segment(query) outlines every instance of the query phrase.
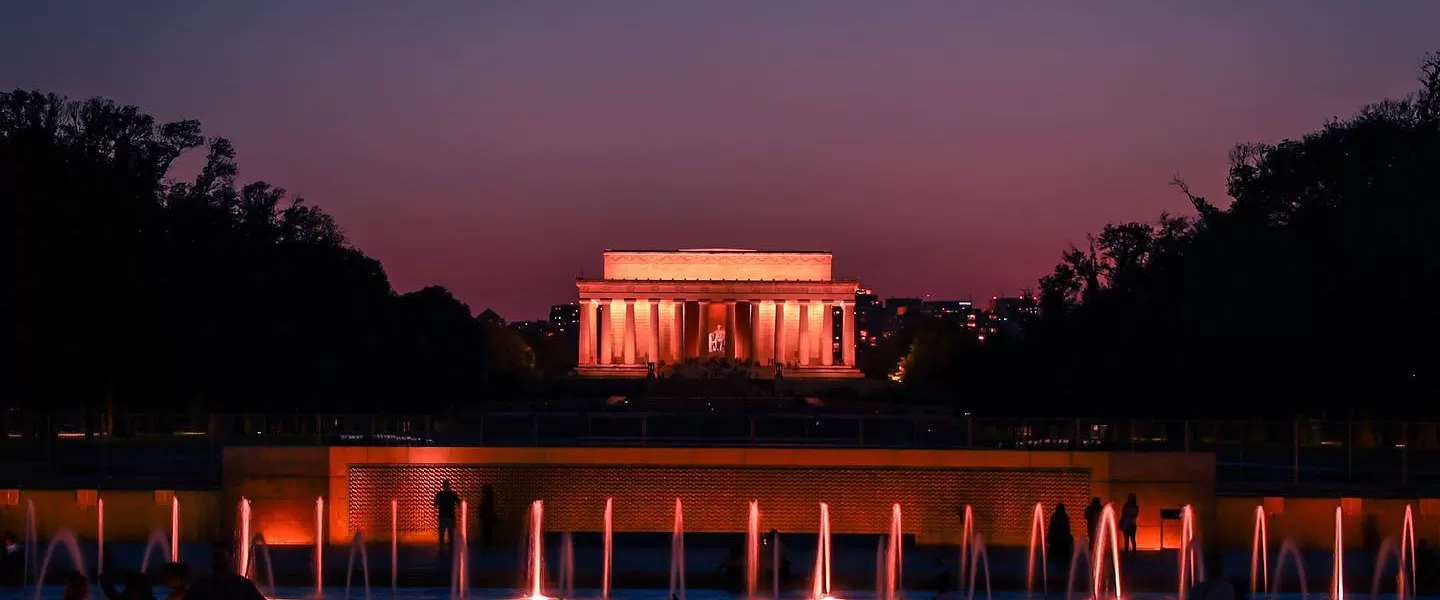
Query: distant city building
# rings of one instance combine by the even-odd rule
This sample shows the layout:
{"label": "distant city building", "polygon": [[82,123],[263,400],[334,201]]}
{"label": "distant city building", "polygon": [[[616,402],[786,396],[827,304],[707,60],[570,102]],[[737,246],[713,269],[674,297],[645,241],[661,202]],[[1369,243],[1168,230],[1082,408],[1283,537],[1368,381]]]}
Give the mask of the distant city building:
{"label": "distant city building", "polygon": [[885,299],[886,322],[882,332],[882,337],[905,329],[923,320],[925,316],[923,309],[924,302],[921,298],[903,297],[895,297]]}
{"label": "distant city building", "polygon": [[884,314],[884,308],[879,298],[872,290],[864,288],[857,288],[855,295],[855,325],[857,329],[855,333],[857,345],[861,347],[875,347],[882,334],[886,318]]}
{"label": "distant city building", "polygon": [[927,316],[958,324],[963,324],[976,321],[973,317],[978,313],[970,300],[926,300],[921,307],[922,312]]}
{"label": "distant city building", "polygon": [[476,319],[483,324],[498,327],[504,327],[507,321],[491,309],[487,308],[478,315]]}
{"label": "distant city building", "polygon": [[1040,311],[1038,298],[1028,293],[1018,297],[992,297],[990,312],[991,316],[991,333],[1002,332],[1015,337],[1022,337],[1028,325],[1039,318]]}
{"label": "distant city building", "polygon": [[565,304],[553,305],[550,310],[549,317],[549,324],[556,331],[565,336],[574,336],[578,334],[579,326],[579,303],[569,303]]}
{"label": "distant city building", "polygon": [[508,325],[509,329],[523,336],[530,337],[554,337],[560,333],[549,321],[541,320],[531,320],[529,321],[517,321],[513,322]]}

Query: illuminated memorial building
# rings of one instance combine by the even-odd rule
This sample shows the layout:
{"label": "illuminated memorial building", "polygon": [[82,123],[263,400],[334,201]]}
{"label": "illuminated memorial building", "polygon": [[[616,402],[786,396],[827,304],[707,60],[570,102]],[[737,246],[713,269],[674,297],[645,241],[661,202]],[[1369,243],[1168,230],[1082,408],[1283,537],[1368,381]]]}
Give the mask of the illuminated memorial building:
{"label": "illuminated memorial building", "polygon": [[[606,251],[602,279],[579,279],[580,341],[577,372],[584,376],[613,377],[644,377],[652,364],[659,370],[683,362],[728,359],[751,365],[756,376],[774,375],[777,365],[784,377],[844,378],[861,376],[855,365],[854,334],[854,303],[857,280],[832,280],[832,255],[827,252],[769,252],[729,249],[696,249],[675,251]],[[841,339],[833,339],[837,308],[843,323]]]}

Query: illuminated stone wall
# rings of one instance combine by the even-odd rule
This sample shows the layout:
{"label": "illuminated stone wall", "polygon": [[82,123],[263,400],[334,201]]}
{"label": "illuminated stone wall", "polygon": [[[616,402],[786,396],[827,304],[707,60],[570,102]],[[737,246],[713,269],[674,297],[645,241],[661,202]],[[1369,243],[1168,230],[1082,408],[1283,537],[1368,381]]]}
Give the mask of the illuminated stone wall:
{"label": "illuminated stone wall", "polygon": [[[71,530],[83,544],[92,543],[97,537],[100,511],[99,504],[103,499],[105,518],[105,537],[108,542],[138,542],[146,540],[153,530],[160,529],[168,536],[171,524],[171,497],[178,498],[180,505],[180,529],[182,540],[220,540],[226,520],[220,513],[219,496],[213,491],[129,490],[28,490],[0,490],[0,530],[9,531],[23,537],[27,503],[34,503],[38,531],[43,539],[48,541],[55,531],[62,528]],[[94,550],[92,544],[86,547],[87,557]]]}
{"label": "illuminated stone wall", "polygon": [[813,252],[700,251],[650,252],[612,252],[604,253],[604,280],[662,280],[666,281],[689,280],[722,281],[830,281],[832,274],[832,257],[829,253]]}
{"label": "illuminated stone wall", "polygon": [[994,544],[1020,544],[1028,540],[1030,512],[1035,502],[1074,504],[1076,531],[1082,526],[1079,512],[1091,494],[1107,499],[1133,490],[1142,497],[1141,536],[1158,545],[1159,508],[1194,504],[1201,515],[1210,515],[1214,504],[1213,458],[1203,454],[1151,453],[729,448],[337,448],[329,449],[329,541],[342,544],[354,529],[365,530],[367,537],[388,537],[388,526],[375,530],[391,497],[400,501],[407,519],[402,536],[406,541],[430,541],[429,499],[444,476],[454,479],[471,500],[478,502],[478,486],[487,481],[496,487],[504,536],[517,533],[524,507],[535,498],[546,499],[549,530],[598,530],[603,498],[615,496],[617,525],[625,530],[667,531],[674,497],[680,497],[690,507],[686,520],[691,531],[742,531],[747,500],[759,500],[767,527],[791,531],[814,531],[820,500],[831,503],[835,532],[877,532],[888,527],[889,505],[901,503],[907,532],[927,543],[952,541],[960,535],[956,510],[965,503],[974,504],[979,528]]}
{"label": "illuminated stone wall", "polygon": [[[904,509],[906,531],[926,543],[950,543],[959,535],[955,506],[973,503],[980,531],[997,544],[1022,544],[1033,501],[1079,503],[1088,493],[1122,502],[1124,493],[1137,492],[1142,507],[1138,539],[1142,550],[1161,547],[1174,548],[1179,542],[1179,523],[1159,521],[1159,509],[1194,504],[1206,549],[1250,550],[1256,506],[1264,506],[1273,556],[1281,540],[1292,537],[1305,550],[1329,550],[1336,506],[1343,506],[1343,536],[1348,547],[1359,548],[1399,534],[1406,506],[1412,506],[1417,537],[1434,539],[1440,529],[1440,498],[1379,499],[1215,497],[1213,458],[1205,454],[793,449],[236,447],[226,449],[222,491],[179,490],[182,538],[190,542],[226,539],[234,532],[235,506],[242,495],[252,500],[254,530],[275,545],[313,543],[315,497],[326,497],[327,538],[334,544],[347,544],[353,527],[363,529],[374,539],[388,539],[388,524],[374,534],[377,504],[388,512],[388,495],[402,501],[402,540],[432,544],[433,516],[429,498],[440,477],[452,477],[466,497],[478,503],[478,485],[489,480],[496,486],[503,537],[518,533],[521,512],[532,497],[546,496],[547,529],[597,530],[605,496],[616,497],[616,524],[622,531],[668,529],[674,497],[684,498],[690,531],[741,531],[748,500],[760,500],[763,528],[813,532],[820,499],[831,503],[835,532],[878,531],[888,526],[888,504],[899,501]],[[99,498],[105,502],[107,541],[143,542],[152,529],[169,527],[167,490],[0,490],[0,528],[23,533],[25,504],[34,502],[41,538],[48,539],[60,528],[72,529],[85,545],[95,540]],[[1078,506],[1071,508],[1077,533],[1081,522]]]}
{"label": "illuminated stone wall", "polygon": [[[735,532],[744,530],[749,500],[759,501],[762,529],[809,533],[817,530],[820,502],[828,502],[834,533],[882,533],[889,530],[892,503],[901,504],[905,532],[927,539],[959,539],[958,507],[971,503],[977,519],[977,531],[996,544],[1022,545],[1028,538],[1033,503],[1081,505],[1090,498],[1089,472],[1080,468],[1031,470],[974,468],[946,469],[579,466],[355,465],[349,467],[348,488],[349,529],[366,533],[367,538],[389,534],[391,499],[398,500],[401,539],[429,539],[436,534],[436,516],[431,499],[446,478],[469,504],[471,529],[476,526],[482,484],[494,487],[502,536],[518,536],[532,499],[545,500],[545,529],[553,531],[601,531],[604,499],[614,497],[614,527],[617,532],[661,532],[671,530],[675,498],[682,499],[687,532]],[[1075,522],[1077,536],[1083,529],[1083,522]]]}

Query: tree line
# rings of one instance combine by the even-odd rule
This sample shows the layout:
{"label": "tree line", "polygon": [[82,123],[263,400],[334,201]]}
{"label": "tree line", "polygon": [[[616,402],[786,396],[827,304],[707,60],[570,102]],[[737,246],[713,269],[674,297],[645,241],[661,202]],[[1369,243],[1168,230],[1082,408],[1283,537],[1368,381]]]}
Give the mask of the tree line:
{"label": "tree line", "polygon": [[1053,272],[1040,279],[1041,315],[1022,339],[949,352],[925,353],[922,336],[911,350],[930,364],[910,365],[916,388],[948,391],[959,406],[984,406],[993,411],[1070,415],[1199,416],[1337,416],[1363,414],[1440,416],[1440,308],[1440,53],[1421,60],[1418,90],[1409,96],[1368,106],[1351,118],[1335,120],[1296,140],[1239,144],[1231,154],[1225,207],[1196,196],[1178,177],[1173,183],[1193,214],[1163,214],[1154,222],[1113,223],[1063,253]]}
{"label": "tree line", "polygon": [[[16,352],[5,402],[8,409],[45,407],[122,411],[250,410],[433,410],[470,402],[488,393],[504,393],[522,384],[534,365],[530,349],[502,325],[475,319],[470,308],[439,286],[397,295],[380,263],[351,245],[334,219],[320,208],[263,181],[241,183],[235,150],[225,138],[204,138],[198,121],[159,122],[135,108],[100,99],[76,101],[37,92],[0,93],[0,201],[5,207],[5,287],[0,303]],[[203,167],[191,181],[167,180],[172,163],[184,152],[203,147],[206,153]]]}

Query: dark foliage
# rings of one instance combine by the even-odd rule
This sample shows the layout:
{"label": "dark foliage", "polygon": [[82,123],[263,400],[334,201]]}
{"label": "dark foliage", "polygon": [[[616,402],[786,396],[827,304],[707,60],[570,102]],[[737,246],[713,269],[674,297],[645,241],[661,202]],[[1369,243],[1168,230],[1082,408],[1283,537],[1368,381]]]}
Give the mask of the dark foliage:
{"label": "dark foliage", "polygon": [[[204,140],[197,121],[160,124],[137,109],[98,99],[75,103],[53,95],[20,91],[0,94],[0,200],[5,214],[6,288],[0,298],[17,356],[8,402],[17,407],[110,408],[119,411],[212,409],[236,411],[431,410],[473,403],[514,383],[534,366],[526,347],[510,332],[485,325],[446,290],[434,287],[403,295],[394,294],[381,264],[349,245],[335,221],[318,208],[265,183],[238,184],[234,150],[225,139]],[[193,181],[166,181],[171,163],[184,152],[207,145],[207,163]]]}
{"label": "dark foliage", "polygon": [[1071,414],[1277,416],[1361,411],[1403,416],[1435,415],[1440,373],[1440,312],[1434,308],[1440,291],[1440,54],[1422,61],[1419,90],[1413,97],[1373,105],[1351,119],[1333,122],[1301,139],[1271,144],[1243,144],[1233,152],[1228,191],[1234,202],[1222,209],[1192,195],[1182,181],[1175,182],[1197,212],[1193,219],[1162,215],[1158,224],[1129,223],[1107,226],[1084,248],[1071,248],[1041,285],[1044,317],[1029,337],[1021,362],[1009,370],[1034,373],[1021,392],[1030,397],[1090,404],[1056,409]]}

